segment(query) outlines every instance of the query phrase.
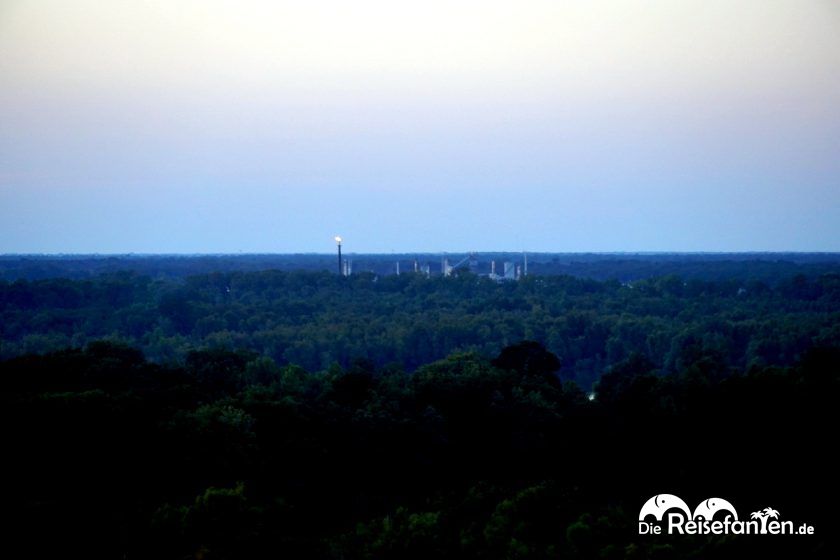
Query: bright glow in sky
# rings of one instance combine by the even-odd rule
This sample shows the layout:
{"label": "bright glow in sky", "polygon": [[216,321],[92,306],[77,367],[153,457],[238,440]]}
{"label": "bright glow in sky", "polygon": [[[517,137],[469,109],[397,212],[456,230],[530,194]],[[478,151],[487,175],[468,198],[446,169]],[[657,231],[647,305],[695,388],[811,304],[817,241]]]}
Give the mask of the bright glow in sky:
{"label": "bright glow in sky", "polygon": [[106,0],[4,0],[0,6],[0,252],[330,252],[337,232],[350,252],[438,250],[645,251],[840,250],[840,4],[833,0],[394,1]]}

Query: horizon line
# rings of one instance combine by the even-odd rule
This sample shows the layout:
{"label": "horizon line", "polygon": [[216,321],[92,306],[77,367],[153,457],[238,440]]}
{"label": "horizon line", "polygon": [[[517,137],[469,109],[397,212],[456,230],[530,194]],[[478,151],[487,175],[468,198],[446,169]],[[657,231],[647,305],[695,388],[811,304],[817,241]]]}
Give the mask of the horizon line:
{"label": "horizon line", "polygon": [[[613,251],[539,251],[517,250],[483,250],[479,251],[441,250],[400,251],[382,252],[349,252],[345,250],[344,255],[381,256],[415,255],[510,254],[551,255],[637,255],[642,256],[665,255],[822,255],[840,255],[840,250],[701,250],[689,251],[667,250]],[[335,252],[247,252],[239,251],[237,252],[16,252],[0,253],[0,258],[19,257],[189,257],[228,257],[251,256],[334,256]]]}

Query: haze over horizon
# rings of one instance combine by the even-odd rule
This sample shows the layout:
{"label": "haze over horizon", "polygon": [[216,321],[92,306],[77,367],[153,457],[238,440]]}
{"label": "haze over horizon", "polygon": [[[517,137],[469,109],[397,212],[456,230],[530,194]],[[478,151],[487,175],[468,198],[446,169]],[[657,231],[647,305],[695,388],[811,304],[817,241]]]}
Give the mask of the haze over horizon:
{"label": "haze over horizon", "polygon": [[840,3],[820,0],[520,2],[242,1],[215,0],[171,2],[12,0],[0,5],[0,253],[330,253],[335,233],[345,237],[348,251],[363,253],[462,251],[639,252],[840,251]]}

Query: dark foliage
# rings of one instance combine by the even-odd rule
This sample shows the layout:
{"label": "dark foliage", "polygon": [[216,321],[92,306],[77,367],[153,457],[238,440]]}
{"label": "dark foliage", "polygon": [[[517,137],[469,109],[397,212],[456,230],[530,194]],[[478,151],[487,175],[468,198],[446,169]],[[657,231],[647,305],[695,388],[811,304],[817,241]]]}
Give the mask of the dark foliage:
{"label": "dark foliage", "polygon": [[[633,355],[616,366],[601,380],[595,401],[554,375],[558,359],[533,341],[507,347],[493,361],[463,353],[420,367],[413,375],[358,359],[349,366],[310,374],[294,366],[279,366],[267,358],[217,350],[192,353],[184,367],[164,367],[146,362],[130,347],[100,342],[81,350],[16,358],[0,364],[2,420],[7,489],[3,504],[6,549],[22,545],[27,557],[68,556],[123,558],[581,558],[834,557],[837,489],[834,438],[840,393],[840,352],[835,348],[813,348],[792,368],[757,367],[722,374],[706,365],[704,356],[672,375],[661,376],[645,358]],[[695,501],[714,495],[727,496],[744,508],[771,505],[818,528],[816,536],[781,538],[661,538],[636,535],[636,514],[646,498],[668,490]]]}

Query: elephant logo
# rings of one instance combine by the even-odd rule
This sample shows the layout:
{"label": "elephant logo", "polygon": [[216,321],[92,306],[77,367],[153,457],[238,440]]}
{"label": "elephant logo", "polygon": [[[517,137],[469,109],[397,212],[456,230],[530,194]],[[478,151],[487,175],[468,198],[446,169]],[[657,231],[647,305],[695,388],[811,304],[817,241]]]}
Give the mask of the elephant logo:
{"label": "elephant logo", "polygon": [[708,520],[712,520],[717,512],[722,511],[728,512],[734,520],[738,520],[737,513],[731,503],[724,499],[720,498],[710,498],[700,503],[695,509],[692,518],[694,520],[703,519]]}
{"label": "elephant logo", "polygon": [[643,506],[639,515],[639,520],[643,522],[648,515],[653,515],[657,521],[661,521],[665,512],[670,509],[676,508],[683,511],[687,519],[691,520],[691,513],[686,503],[680,498],[671,494],[659,494],[649,499]]}

